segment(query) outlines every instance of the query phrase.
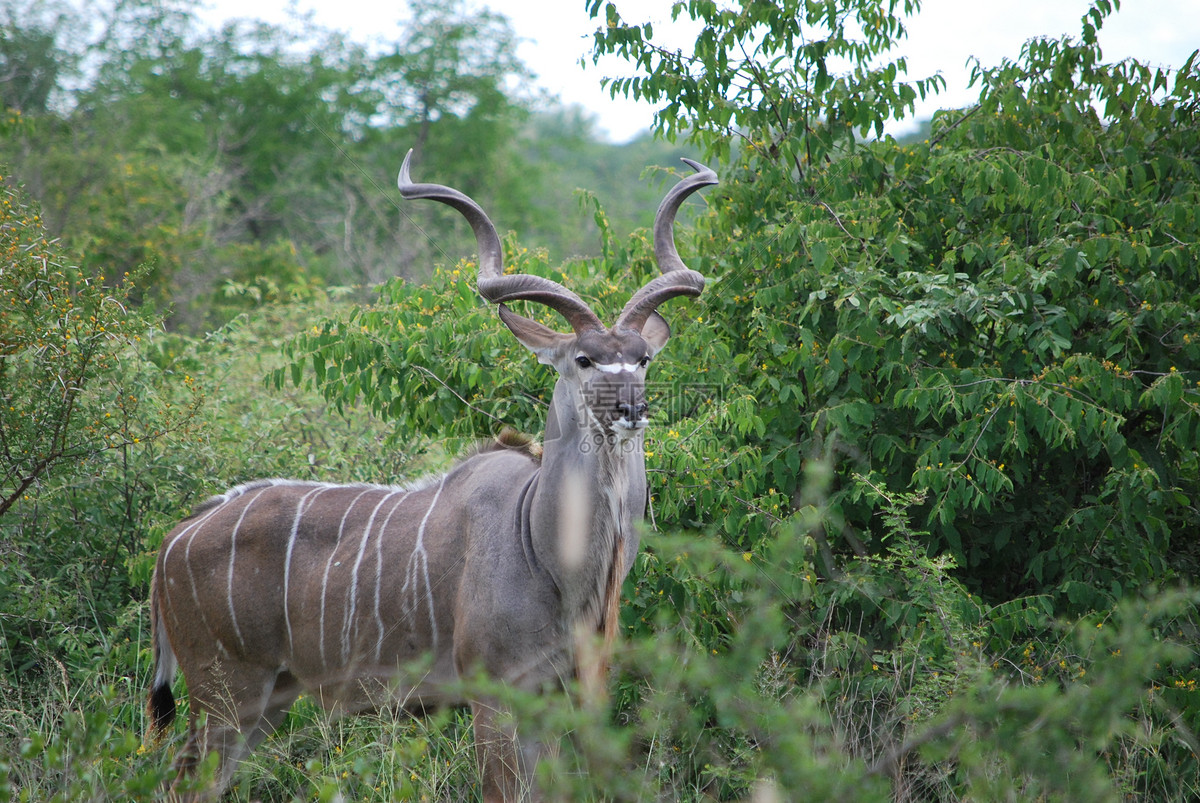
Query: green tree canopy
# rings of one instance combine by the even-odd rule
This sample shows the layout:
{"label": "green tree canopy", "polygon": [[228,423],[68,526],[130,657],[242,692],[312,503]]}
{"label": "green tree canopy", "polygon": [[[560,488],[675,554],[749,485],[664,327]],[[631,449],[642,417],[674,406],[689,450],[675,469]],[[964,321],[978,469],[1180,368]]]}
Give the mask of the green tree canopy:
{"label": "green tree canopy", "polygon": [[[146,302],[179,304],[172,325],[200,326],[208,319],[213,301],[237,305],[239,298],[304,298],[328,284],[366,283],[427,270],[429,243],[395,238],[396,210],[386,191],[408,147],[421,147],[431,163],[441,161],[466,184],[503,199],[515,224],[528,221],[537,183],[529,181],[516,136],[526,118],[527,99],[513,97],[507,86],[525,70],[512,55],[513,35],[503,17],[453,4],[414,3],[411,23],[397,41],[368,47],[305,23],[295,27],[241,22],[211,32],[200,28],[188,3],[114,3],[98,8],[88,25],[67,5],[59,16],[93,32],[94,41],[72,41],[30,12],[37,1],[10,0],[0,50],[5,70],[0,76],[8,108],[25,115],[8,126],[13,167],[43,204],[49,229],[82,254],[85,268],[125,269],[149,261],[155,269],[140,291]],[[55,93],[63,100],[52,108],[46,99]],[[82,65],[67,80],[69,64]]]}
{"label": "green tree canopy", "polygon": [[[712,154],[730,154],[725,190],[699,247],[720,291],[706,295],[707,319],[732,356],[715,380],[730,402],[743,402],[756,437],[697,493],[675,497],[682,520],[722,520],[725,539],[754,549],[776,521],[798,521],[806,507],[799,465],[822,454],[835,460],[839,475],[817,543],[860,553],[882,546],[873,503],[853,477],[870,476],[886,489],[920,493],[929,550],[953,555],[970,586],[995,600],[1048,591],[1074,610],[1099,606],[1152,582],[1193,574],[1197,554],[1185,533],[1197,531],[1200,482],[1195,446],[1200,439],[1200,295],[1195,208],[1200,191],[1196,56],[1175,70],[1103,61],[1095,35],[1113,5],[1099,1],[1083,18],[1080,38],[1032,39],[1016,60],[973,72],[981,100],[970,109],[940,113],[929,140],[911,145],[854,139],[902,112],[934,82],[898,83],[904,64],[867,61],[904,33],[893,3],[747,3],[731,8],[697,2],[674,6],[704,23],[692,55],[663,53],[644,26],[627,25],[609,3],[595,51],[624,53],[640,72],[615,84],[618,91],[670,101],[658,112],[658,128],[668,136],[684,130]],[[666,473],[677,482],[689,476],[701,456],[685,453]],[[730,83],[711,77],[735,72],[742,77]]]}

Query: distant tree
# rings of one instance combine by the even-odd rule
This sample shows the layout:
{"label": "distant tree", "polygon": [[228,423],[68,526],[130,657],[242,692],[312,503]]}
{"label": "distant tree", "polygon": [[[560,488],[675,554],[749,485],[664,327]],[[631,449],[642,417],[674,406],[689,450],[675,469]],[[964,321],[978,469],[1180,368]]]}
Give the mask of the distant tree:
{"label": "distant tree", "polygon": [[78,80],[94,43],[88,34],[93,24],[102,20],[114,4],[108,2],[91,4],[87,17],[69,0],[0,0],[0,107],[26,115],[39,115],[51,110],[61,111],[70,105],[69,84]]}
{"label": "distant tree", "polygon": [[64,55],[55,45],[53,34],[45,30],[8,28],[0,38],[0,102],[7,109],[25,113],[41,113],[47,110],[51,93],[57,86]]}
{"label": "distant tree", "polygon": [[[46,225],[82,254],[85,267],[129,268],[149,260],[156,266],[137,299],[176,306],[171,324],[195,328],[213,323],[243,304],[309,296],[328,283],[374,283],[393,275],[424,271],[432,260],[428,243],[397,240],[395,200],[386,191],[408,147],[422,147],[429,162],[442,162],[472,186],[488,186],[505,205],[505,219],[519,225],[531,216],[532,179],[515,144],[526,114],[522,100],[509,98],[511,78],[525,73],[513,54],[513,35],[504,18],[451,4],[417,3],[403,37],[379,53],[306,23],[293,28],[241,22],[210,33],[199,28],[188,2],[125,1],[99,7],[87,26],[92,39],[67,43],[59,28],[36,27],[38,0],[11,0],[0,49],[9,78],[2,97],[36,91],[21,125],[11,130],[14,168],[46,208]],[[71,63],[85,65],[71,86],[49,67]],[[51,43],[65,58],[48,61],[42,43]],[[56,92],[66,100],[52,109],[44,100]],[[431,216],[431,230],[453,225]]]}

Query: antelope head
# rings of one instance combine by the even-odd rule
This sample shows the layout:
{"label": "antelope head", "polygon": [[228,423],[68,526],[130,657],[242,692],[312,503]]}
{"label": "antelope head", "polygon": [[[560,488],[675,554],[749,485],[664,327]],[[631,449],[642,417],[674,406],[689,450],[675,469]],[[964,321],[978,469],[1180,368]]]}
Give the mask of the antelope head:
{"label": "antelope head", "polygon": [[[476,238],[479,255],[478,290],[484,298],[498,305],[500,318],[519,341],[537,356],[538,361],[554,368],[560,377],[547,426],[547,441],[574,433],[599,446],[601,442],[627,444],[648,425],[649,408],[645,394],[646,367],[669,339],[670,327],[656,309],[665,301],[678,296],[698,296],[704,288],[704,278],[683,263],[674,243],[673,226],[677,211],[687,197],[703,187],[717,183],[716,173],[689,159],[682,160],[697,172],[676,184],[661,201],[654,223],[655,254],[661,272],[632,296],[609,328],[576,293],[551,280],[529,274],[504,274],[500,239],[492,222],[474,201],[457,190],[437,184],[414,183],[410,176],[411,150],[400,169],[398,184],[404,198],[435,200],[455,208],[467,219]],[[572,328],[571,333],[562,333],[511,310],[507,304],[518,299],[542,304],[558,312]]]}

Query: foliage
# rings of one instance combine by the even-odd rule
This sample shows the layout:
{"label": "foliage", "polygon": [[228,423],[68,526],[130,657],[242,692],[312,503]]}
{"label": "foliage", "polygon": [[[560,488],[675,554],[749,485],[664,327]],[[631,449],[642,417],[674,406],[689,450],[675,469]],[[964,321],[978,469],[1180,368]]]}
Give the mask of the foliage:
{"label": "foliage", "polygon": [[[620,145],[597,142],[596,120],[585,116],[578,107],[545,110],[531,117],[523,146],[524,160],[541,174],[529,198],[534,207],[527,226],[520,229],[522,241],[541,245],[554,258],[598,255],[605,241],[623,239],[636,229],[650,227],[658,203],[671,177],[670,168],[680,164],[680,159],[693,154],[686,147],[654,139],[647,133]],[[689,218],[689,206],[679,216],[685,223]],[[496,223],[511,228],[507,215]],[[422,173],[441,167],[421,167]]]}
{"label": "foliage", "polygon": [[[106,4],[96,12],[107,22],[95,41],[73,41],[65,32],[88,25],[44,27],[30,8],[3,19],[7,57],[20,65],[0,78],[13,98],[27,91],[21,77],[37,68],[25,40],[42,36],[64,55],[63,64],[87,62],[90,68],[75,76],[67,69],[38,78],[66,100],[49,109],[41,102],[13,108],[23,123],[10,129],[13,166],[45,207],[48,228],[83,256],[84,268],[122,271],[152,260],[156,269],[140,291],[157,306],[179,301],[170,324],[195,331],[222,323],[245,307],[216,292],[228,281],[248,287],[265,275],[311,299],[314,288],[332,284],[374,283],[428,262],[422,246],[395,240],[393,204],[384,192],[408,147],[416,146],[472,187],[508,200],[518,222],[529,217],[533,189],[516,143],[527,101],[503,91],[524,69],[511,55],[512,33],[504,19],[489,13],[472,13],[461,4],[415,3],[412,23],[400,39],[372,50],[314,26],[282,27],[244,23],[204,32],[187,9],[150,1]],[[463,168],[486,163],[495,167],[484,173]],[[141,28],[144,37],[129,37],[131,28]]]}
{"label": "foliage", "polygon": [[[790,170],[800,182],[853,142],[853,133],[882,135],[884,122],[911,114],[915,100],[933,94],[946,83],[940,75],[909,82],[896,81],[907,69],[906,58],[884,63],[879,61],[906,33],[903,17],[918,12],[920,0],[873,0],[745,2],[727,6],[705,0],[673,3],[672,20],[686,14],[703,25],[691,53],[663,48],[654,42],[652,24],[628,24],[612,1],[603,3],[603,26],[594,33],[593,58],[616,53],[637,68],[639,74],[613,79],[608,83],[612,92],[656,104],[655,128],[670,139],[687,132],[705,145],[707,158],[728,160],[737,144],[740,162],[752,170],[766,164]],[[601,0],[589,0],[588,11],[593,18],[600,16]]]}
{"label": "foliage", "polygon": [[[346,318],[325,319],[283,345],[290,364],[273,372],[272,383],[281,388],[289,384],[316,388],[341,410],[362,403],[397,426],[396,434],[415,444],[429,441],[424,432],[438,432],[437,440],[452,454],[499,431],[499,421],[530,431],[539,426],[541,414],[535,400],[549,390],[545,374],[535,390],[521,389],[522,372],[513,371],[513,362],[525,359],[488,310],[481,306],[467,276],[473,267],[463,262],[450,270],[437,269],[429,283],[419,285],[398,281],[389,284],[380,305],[353,309]],[[461,358],[446,361],[448,352]]]}
{"label": "foliage", "polygon": [[[58,242],[47,238],[39,213],[18,188],[4,184],[0,208],[0,431],[0,582],[8,590],[0,615],[0,641],[4,648],[4,673],[20,677],[44,664],[48,656],[71,652],[78,662],[90,664],[104,635],[92,629],[111,622],[110,616],[125,602],[123,558],[142,548],[137,516],[154,505],[137,467],[137,455],[156,452],[166,444],[189,433],[201,398],[189,378],[173,388],[143,362],[140,352],[156,331],[157,317],[131,305],[130,295],[143,270],[112,284],[76,266]],[[115,477],[113,486],[95,482],[98,477]]]}
{"label": "foliage", "polygon": [[169,766],[161,754],[146,748],[141,739],[141,708],[138,704],[142,685],[150,679],[144,623],[136,618],[121,618],[109,631],[86,676],[79,677],[60,664],[48,663],[25,677],[26,683],[14,687],[0,679],[0,688],[5,704],[4,728],[0,736],[0,801],[55,801],[114,800],[155,801]]}
{"label": "foliage", "polygon": [[[1193,731],[1177,719],[1180,710],[1195,710],[1180,694],[1185,709],[1159,705],[1164,684],[1184,689],[1197,667],[1192,635],[1196,625],[1196,599],[1170,595],[1148,602],[1130,602],[1104,619],[1041,634],[1024,653],[1029,675],[1011,675],[1006,657],[988,648],[995,636],[1043,619],[1044,611],[1007,605],[988,607],[951,576],[952,562],[928,556],[907,521],[904,498],[884,498],[889,546],[883,557],[863,559],[832,580],[817,581],[811,540],[781,533],[761,555],[737,554],[688,539],[653,539],[654,549],[685,582],[717,583],[722,576],[739,591],[728,611],[738,623],[726,647],[701,651],[673,640],[680,627],[697,633],[708,613],[691,598],[661,606],[652,639],[636,640],[622,659],[628,708],[625,735],[632,747],[624,763],[659,770],[632,775],[596,772],[610,797],[636,799],[741,799],[756,788],[770,790],[780,798],[919,799],[1072,799],[1087,788],[1089,799],[1115,799],[1113,771],[1129,773],[1120,780],[1143,799],[1184,799],[1196,789],[1198,766],[1189,749],[1145,736],[1164,726],[1186,740]],[[605,758],[596,746],[609,743],[603,737],[577,741],[588,762]],[[1106,762],[1104,755],[1122,755],[1122,761]],[[1140,776],[1138,764],[1156,769]]]}
{"label": "foliage", "polygon": [[514,35],[504,17],[457,3],[415,3],[397,38],[364,45],[303,22],[282,26],[243,22],[215,31],[202,30],[188,2],[101,2],[82,20],[80,11],[59,0],[5,0],[0,9],[0,85],[7,105],[0,127],[13,168],[44,206],[47,229],[81,255],[83,268],[121,273],[145,262],[154,265],[133,293],[136,303],[164,309],[169,328],[195,333],[217,327],[255,304],[311,300],[336,287],[377,284],[396,274],[421,281],[444,247],[469,240],[465,228],[427,208],[403,206],[398,213],[430,236],[401,237],[396,225],[398,198],[386,191],[408,148],[417,148],[419,164],[496,210],[497,220],[528,233],[557,254],[595,253],[597,239],[591,209],[575,200],[579,187],[586,187],[615,211],[610,225],[623,234],[650,221],[657,193],[636,178],[647,164],[676,162],[683,151],[647,140],[623,148],[596,141],[594,121],[514,88],[526,85],[527,69],[514,56]]}
{"label": "foliage", "polygon": [[18,188],[0,184],[0,251],[4,262],[0,269],[0,401],[0,516],[67,465],[79,470],[105,453],[158,437],[184,424],[192,411],[187,404],[177,411],[139,398],[140,385],[126,367],[133,349],[158,321],[151,315],[131,308],[128,298],[137,276],[128,274],[115,286],[105,285],[105,276],[94,276],[72,265],[58,243],[47,238],[39,210],[28,202]]}
{"label": "foliage", "polygon": [[[45,112],[51,106],[62,75],[73,70],[75,58],[56,45],[54,27],[72,22],[69,12],[40,4],[38,9],[19,8],[10,0],[0,4],[0,24],[4,30],[0,37],[0,77],[0,108],[25,114]],[[34,24],[16,25],[17,17],[31,12],[42,11]]]}
{"label": "foliage", "polygon": [[[1200,475],[1194,445],[1200,434],[1200,323],[1195,268],[1198,126],[1195,58],[1173,74],[1132,63],[1102,64],[1094,35],[1111,6],[1100,2],[1085,18],[1081,40],[1033,40],[1018,61],[975,71],[982,95],[977,107],[936,117],[932,139],[908,147],[884,140],[853,144],[845,132],[837,159],[801,169],[790,155],[745,143],[725,173],[725,190],[698,251],[712,255],[703,270],[718,279],[719,293],[705,294],[706,317],[731,357],[673,349],[681,363],[713,367],[708,377],[725,399],[704,423],[729,458],[718,462],[692,449],[671,461],[668,478],[693,491],[675,497],[679,520],[725,521],[726,542],[753,549],[777,519],[806,515],[798,471],[805,459],[836,454],[839,476],[818,534],[828,573],[833,549],[878,552],[881,540],[873,503],[844,479],[861,472],[892,492],[923,492],[928,550],[952,556],[968,586],[995,602],[1045,590],[1060,611],[1098,608],[1176,570],[1194,575],[1195,549],[1174,534],[1196,531]],[[753,3],[734,13],[695,3],[686,8],[707,24],[702,40],[721,31],[743,43],[723,50],[748,53],[778,40]],[[656,51],[627,26],[607,27],[596,52],[620,46],[642,56],[639,92],[666,92],[680,78],[668,62],[646,61]],[[793,86],[756,83],[756,116],[741,120],[750,138],[768,141],[764,120],[793,108]],[[713,106],[712,96],[692,93],[660,112],[659,129],[669,134]],[[717,73],[722,62],[698,44],[693,74]],[[694,134],[707,147],[723,153],[720,130],[698,123]],[[898,107],[880,93],[874,115],[883,120]],[[801,133],[796,149],[826,135]],[[866,13],[847,2],[843,14]]]}
{"label": "foliage", "polygon": [[[656,47],[652,30],[606,8],[596,50],[628,54],[639,73],[612,86],[660,103],[659,128],[720,159],[721,187],[690,203],[676,234],[685,260],[711,279],[701,299],[666,306],[674,336],[651,373],[650,524],[628,582],[611,687],[536,698],[483,685],[519,708],[524,730],[560,745],[543,780],[562,799],[1189,800],[1200,796],[1197,595],[1174,587],[1195,577],[1200,423],[1196,58],[1174,71],[1102,62],[1094,37],[1112,5],[1101,0],[1084,16],[1080,39],[1032,40],[1015,60],[975,71],[980,103],[937,115],[926,142],[861,141],[938,82],[898,83],[904,64],[885,60],[912,3],[679,3],[704,26],[689,58]],[[608,319],[656,270],[649,234],[609,205],[652,207],[662,190],[594,166],[634,152],[641,163],[687,151],[639,143],[627,151],[591,147],[586,120],[527,118],[523,99],[500,93],[506,52],[469,53],[473,34],[505,32],[499,19],[420,7],[422,25],[381,55],[317,32],[244,27],[197,37],[179,3],[114,3],[103,41],[80,49],[56,27],[4,16],[3,65],[51,39],[63,73],[9,71],[1,130],[48,206],[74,216],[66,234],[88,252],[78,269],[13,191],[5,192],[0,337],[5,452],[0,458],[9,506],[0,512],[0,800],[154,799],[178,743],[138,746],[149,663],[145,595],[155,550],[169,527],[208,493],[259,476],[394,481],[438,465],[504,424],[539,431],[551,380],[475,295],[465,230],[444,209],[403,204],[399,230],[378,183],[427,124],[420,175],[467,189],[500,219],[592,255],[565,261],[505,237],[506,264],[565,283]],[[467,714],[450,710],[417,723],[394,713],[332,722],[305,699],[239,773],[232,800],[469,800],[476,777]],[[143,307],[189,297],[233,320],[202,339],[157,329]],[[63,417],[83,451],[63,451],[16,497],[9,496],[56,430],[29,426],[29,415]],[[375,305],[341,304],[329,285],[350,276],[374,280],[409,261],[418,280],[391,280]],[[580,200],[592,246],[559,237],[573,182],[596,188]],[[390,100],[427,85],[443,105],[406,119]],[[91,58],[97,82],[67,94],[60,79]],[[149,257],[156,265],[115,284],[94,277],[112,274]],[[275,132],[259,137],[252,105],[260,97]],[[541,159],[572,162],[572,171],[525,173]],[[462,156],[465,131],[481,132],[478,150]],[[553,326],[554,315],[537,306],[524,311]]]}

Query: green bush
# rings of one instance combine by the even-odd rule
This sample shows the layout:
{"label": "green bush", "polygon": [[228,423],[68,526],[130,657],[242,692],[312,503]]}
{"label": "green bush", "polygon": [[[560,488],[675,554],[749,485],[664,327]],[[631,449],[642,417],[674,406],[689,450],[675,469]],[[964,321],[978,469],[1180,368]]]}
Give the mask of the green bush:
{"label": "green bush", "polygon": [[[929,84],[891,85],[903,64],[886,64],[886,53],[903,27],[894,16],[874,26],[877,3],[786,2],[727,9],[701,2],[685,8],[704,23],[693,63],[662,51],[609,4],[596,51],[625,54],[641,74],[616,89],[664,102],[656,119],[663,134],[688,130],[709,154],[731,154],[692,262],[715,282],[700,301],[707,337],[672,343],[671,358],[720,389],[723,405],[673,429],[711,435],[721,448],[674,456],[664,478],[683,492],[672,494],[670,520],[720,522],[726,544],[752,550],[780,520],[805,515],[800,466],[807,460],[833,455],[837,477],[817,536],[829,574],[834,553],[878,552],[882,545],[877,507],[849,478],[862,473],[890,493],[923,493],[927,549],[952,556],[967,587],[994,603],[1029,594],[1050,593],[1056,610],[1075,614],[1104,607],[1151,582],[1196,576],[1197,552],[1186,534],[1200,529],[1196,501],[1200,496],[1200,285],[1196,273],[1200,67],[1195,56],[1176,71],[1102,61],[1095,33],[1113,5],[1100,1],[1083,18],[1080,39],[1032,39],[1017,59],[973,74],[982,94],[976,106],[935,116],[930,140],[913,144],[855,139],[903,110]],[[832,53],[846,54],[854,69],[841,78],[830,75]],[[874,35],[848,42],[849,19]]]}
{"label": "green bush", "polygon": [[[513,701],[528,736],[552,739],[559,749],[541,770],[546,787],[564,799],[1191,800],[1200,795],[1198,594],[1177,587],[1197,574],[1200,288],[1195,267],[1200,151],[1195,60],[1172,72],[1101,61],[1094,34],[1111,6],[1103,0],[1085,15],[1080,39],[1030,41],[1018,60],[976,71],[981,103],[936,117],[928,142],[858,141],[935,83],[896,84],[901,65],[876,60],[903,31],[896,4],[785,2],[730,8],[695,2],[679,8],[705,21],[694,69],[653,46],[653,32],[607,9],[597,47],[627,54],[648,73],[615,86],[660,100],[662,133],[695,132],[697,145],[728,159],[694,231],[678,231],[683,258],[711,279],[703,297],[664,309],[675,334],[651,373],[655,424],[647,441],[651,521],[627,583],[610,687],[537,698],[464,680]],[[178,741],[139,748],[148,659],[144,598],[155,547],[191,505],[227,485],[267,475],[389,482],[433,468],[504,425],[539,432],[551,380],[474,294],[472,264],[442,265],[424,285],[393,280],[373,306],[331,304],[299,269],[276,287],[246,275],[228,286],[230,302],[253,310],[202,340],[157,331],[112,288],[72,268],[15,200],[7,209],[0,336],[5,452],[0,577],[11,593],[0,599],[0,800],[152,799]],[[307,699],[239,773],[232,800],[460,800],[476,793],[468,715],[449,711],[417,723],[395,713],[331,722]],[[546,254],[505,240],[506,263],[565,283],[607,318],[657,270],[646,231],[617,241],[596,205],[602,256],[552,267]],[[17,411],[57,411],[81,452],[51,451],[54,428],[30,428]],[[24,489],[30,458],[37,449],[55,456]],[[90,347],[82,382],[63,378]],[[852,59],[850,74],[831,74],[832,54]],[[71,328],[95,315],[106,331]],[[63,297],[92,311],[62,314]],[[262,258],[289,260],[284,245]],[[528,310],[554,327],[552,312]]]}

